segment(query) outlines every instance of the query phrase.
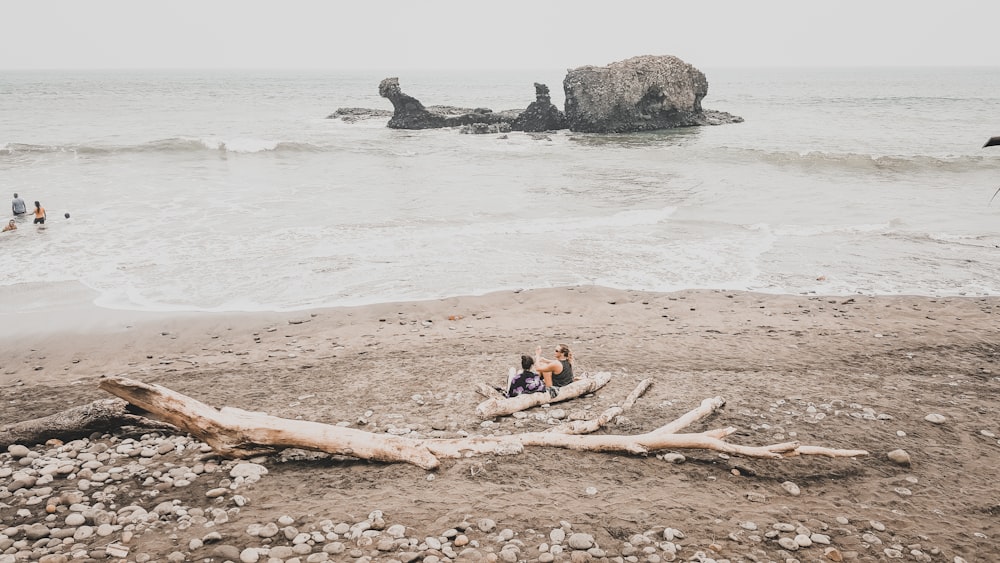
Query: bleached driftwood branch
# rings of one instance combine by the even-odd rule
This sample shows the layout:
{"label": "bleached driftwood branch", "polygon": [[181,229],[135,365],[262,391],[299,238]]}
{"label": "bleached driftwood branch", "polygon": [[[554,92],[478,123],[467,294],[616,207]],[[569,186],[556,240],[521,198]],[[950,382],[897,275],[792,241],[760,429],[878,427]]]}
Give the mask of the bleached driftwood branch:
{"label": "bleached driftwood branch", "polygon": [[632,407],[636,401],[648,388],[652,382],[650,379],[645,379],[639,383],[622,404],[621,406],[612,406],[596,417],[588,420],[579,420],[565,423],[547,430],[549,432],[555,432],[567,434],[583,434],[593,432],[603,427]]}
{"label": "bleached driftwood branch", "polygon": [[527,446],[558,447],[579,450],[644,454],[657,450],[675,448],[703,448],[752,457],[773,458],[796,455],[824,455],[840,457],[867,455],[864,450],[841,450],[800,445],[793,442],[756,447],[731,444],[722,440],[736,430],[731,428],[712,430],[700,433],[680,434],[676,431],[706,416],[724,404],[722,398],[705,399],[702,405],[674,421],[654,431],[632,436],[610,435],[578,435],[556,432],[534,432],[505,436],[490,436],[453,439],[419,439],[372,433],[355,429],[313,422],[280,418],[261,413],[232,408],[215,409],[189,397],[157,385],[144,383],[122,377],[112,377],[101,380],[100,388],[122,398],[156,418],[187,432],[207,443],[219,454],[228,457],[246,457],[283,448],[293,447],[386,462],[407,462],[426,469],[436,468],[442,458],[461,458],[487,454],[517,454]]}

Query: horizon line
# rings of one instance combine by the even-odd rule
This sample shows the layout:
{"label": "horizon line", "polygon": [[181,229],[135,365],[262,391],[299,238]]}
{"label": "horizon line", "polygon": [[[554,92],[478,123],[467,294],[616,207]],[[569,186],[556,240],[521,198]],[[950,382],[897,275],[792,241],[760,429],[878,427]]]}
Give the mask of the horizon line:
{"label": "horizon line", "polygon": [[[550,71],[561,70],[561,67],[537,67],[539,66],[485,68],[481,67],[415,67],[403,69],[377,66],[367,67],[276,67],[234,66],[223,67],[173,66],[135,67],[116,66],[96,67],[0,67],[0,72],[33,72],[56,71],[60,72],[75,71],[85,72],[100,71],[234,71],[337,72],[391,72],[410,71],[417,72],[438,71],[484,72],[525,71]],[[902,69],[969,69],[980,68],[987,69],[1000,68],[1000,65],[976,64],[899,64],[895,65],[875,64],[844,65],[705,65],[697,68],[704,68],[720,70],[779,70],[783,69],[794,70]],[[566,67],[567,71],[579,67]]]}

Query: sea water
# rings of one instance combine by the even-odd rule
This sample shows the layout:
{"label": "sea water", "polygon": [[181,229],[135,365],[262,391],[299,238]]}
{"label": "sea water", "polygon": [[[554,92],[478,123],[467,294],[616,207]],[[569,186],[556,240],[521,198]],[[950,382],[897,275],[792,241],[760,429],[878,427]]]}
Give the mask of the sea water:
{"label": "sea water", "polygon": [[16,232],[0,234],[0,292],[14,293],[25,287],[66,287],[66,282],[91,288],[99,306],[118,309],[217,311],[282,310],[486,293],[493,290],[587,284],[657,291],[705,288],[783,293],[850,294],[984,295],[1000,294],[1000,198],[988,205],[1000,182],[1000,147],[981,148],[988,137],[1000,134],[1000,68],[865,69],[704,69],[711,87],[702,105],[746,118],[739,124],[636,134],[522,133],[466,135],[455,129],[408,131],[387,129],[385,117],[348,123],[327,117],[339,107],[392,108],[377,92],[380,79],[398,75],[403,91],[430,105],[522,109],[534,99],[534,82],[548,84],[555,105],[563,107],[562,70],[485,72],[71,71],[4,72],[0,82],[0,195],[40,201],[49,216],[43,229],[24,219]]}

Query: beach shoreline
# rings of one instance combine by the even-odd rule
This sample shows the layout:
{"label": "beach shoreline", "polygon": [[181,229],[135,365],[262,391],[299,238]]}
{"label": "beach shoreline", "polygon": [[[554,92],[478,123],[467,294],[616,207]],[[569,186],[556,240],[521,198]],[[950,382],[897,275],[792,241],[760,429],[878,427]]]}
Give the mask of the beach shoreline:
{"label": "beach shoreline", "polygon": [[[338,459],[308,462],[267,457],[261,462],[273,472],[244,493],[253,500],[225,525],[227,542],[252,544],[240,530],[280,513],[302,521],[361,518],[377,509],[419,534],[436,535],[466,519],[489,518],[526,540],[524,559],[535,560],[538,542],[526,541],[532,531],[546,535],[563,521],[594,536],[603,549],[621,555],[627,536],[668,527],[685,531],[683,556],[702,551],[724,558],[791,556],[766,533],[776,523],[800,524],[827,535],[846,560],[879,561],[893,545],[934,555],[933,560],[987,561],[999,555],[995,518],[1000,426],[993,415],[1000,390],[999,297],[846,296],[782,295],[716,290],[662,293],[575,286],[280,313],[131,314],[76,307],[31,313],[66,315],[58,328],[2,334],[0,426],[45,415],[108,396],[96,388],[100,376],[119,375],[164,386],[207,403],[382,432],[438,437],[545,430],[556,407],[531,409],[527,418],[502,417],[485,424],[475,416],[477,383],[500,384],[520,355],[566,343],[575,353],[577,374],[612,373],[612,383],[593,395],[558,405],[560,410],[599,413],[622,399],[644,378],[654,385],[609,433],[632,434],[652,430],[696,407],[706,397],[723,396],[726,406],[690,431],[735,426],[734,444],[760,445],[798,439],[803,444],[870,451],[866,457],[839,459],[808,456],[778,460],[750,459],[701,450],[680,451],[688,461],[674,465],[653,455],[638,456],[531,447],[521,455],[448,460],[437,470]],[[193,503],[220,479],[164,493]],[[905,449],[913,463],[905,467],[886,458],[895,449]],[[825,552],[814,545],[795,556],[817,561]],[[171,546],[149,540],[146,548],[162,558]],[[945,423],[926,422],[927,414],[942,414]],[[781,486],[793,482],[802,492],[794,496]],[[752,520],[759,532],[740,526]],[[4,522],[13,508],[0,508]]]}

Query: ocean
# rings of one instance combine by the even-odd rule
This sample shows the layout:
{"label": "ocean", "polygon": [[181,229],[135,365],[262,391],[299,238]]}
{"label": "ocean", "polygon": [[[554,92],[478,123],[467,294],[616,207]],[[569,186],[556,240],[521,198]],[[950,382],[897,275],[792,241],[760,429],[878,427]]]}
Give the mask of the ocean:
{"label": "ocean", "polygon": [[988,204],[1000,184],[1000,147],[982,148],[989,136],[1000,135],[1000,68],[867,68],[863,69],[703,69],[710,84],[704,107],[743,116],[745,123],[618,136],[574,133],[464,135],[453,129],[406,131],[387,129],[384,118],[348,123],[326,117],[340,107],[392,108],[377,92],[380,79],[398,75],[403,91],[430,105],[524,109],[534,98],[534,82],[546,83],[561,108],[563,71],[171,71],[5,72],[0,75],[0,182],[8,199],[17,191],[30,205],[38,199],[49,214],[44,229],[22,220],[17,231],[0,234],[0,290],[14,309],[30,288],[85,289],[100,307],[144,311],[276,311],[477,294],[498,290],[587,284],[655,291],[708,288],[772,293],[962,295],[1000,294],[1000,198]]}

